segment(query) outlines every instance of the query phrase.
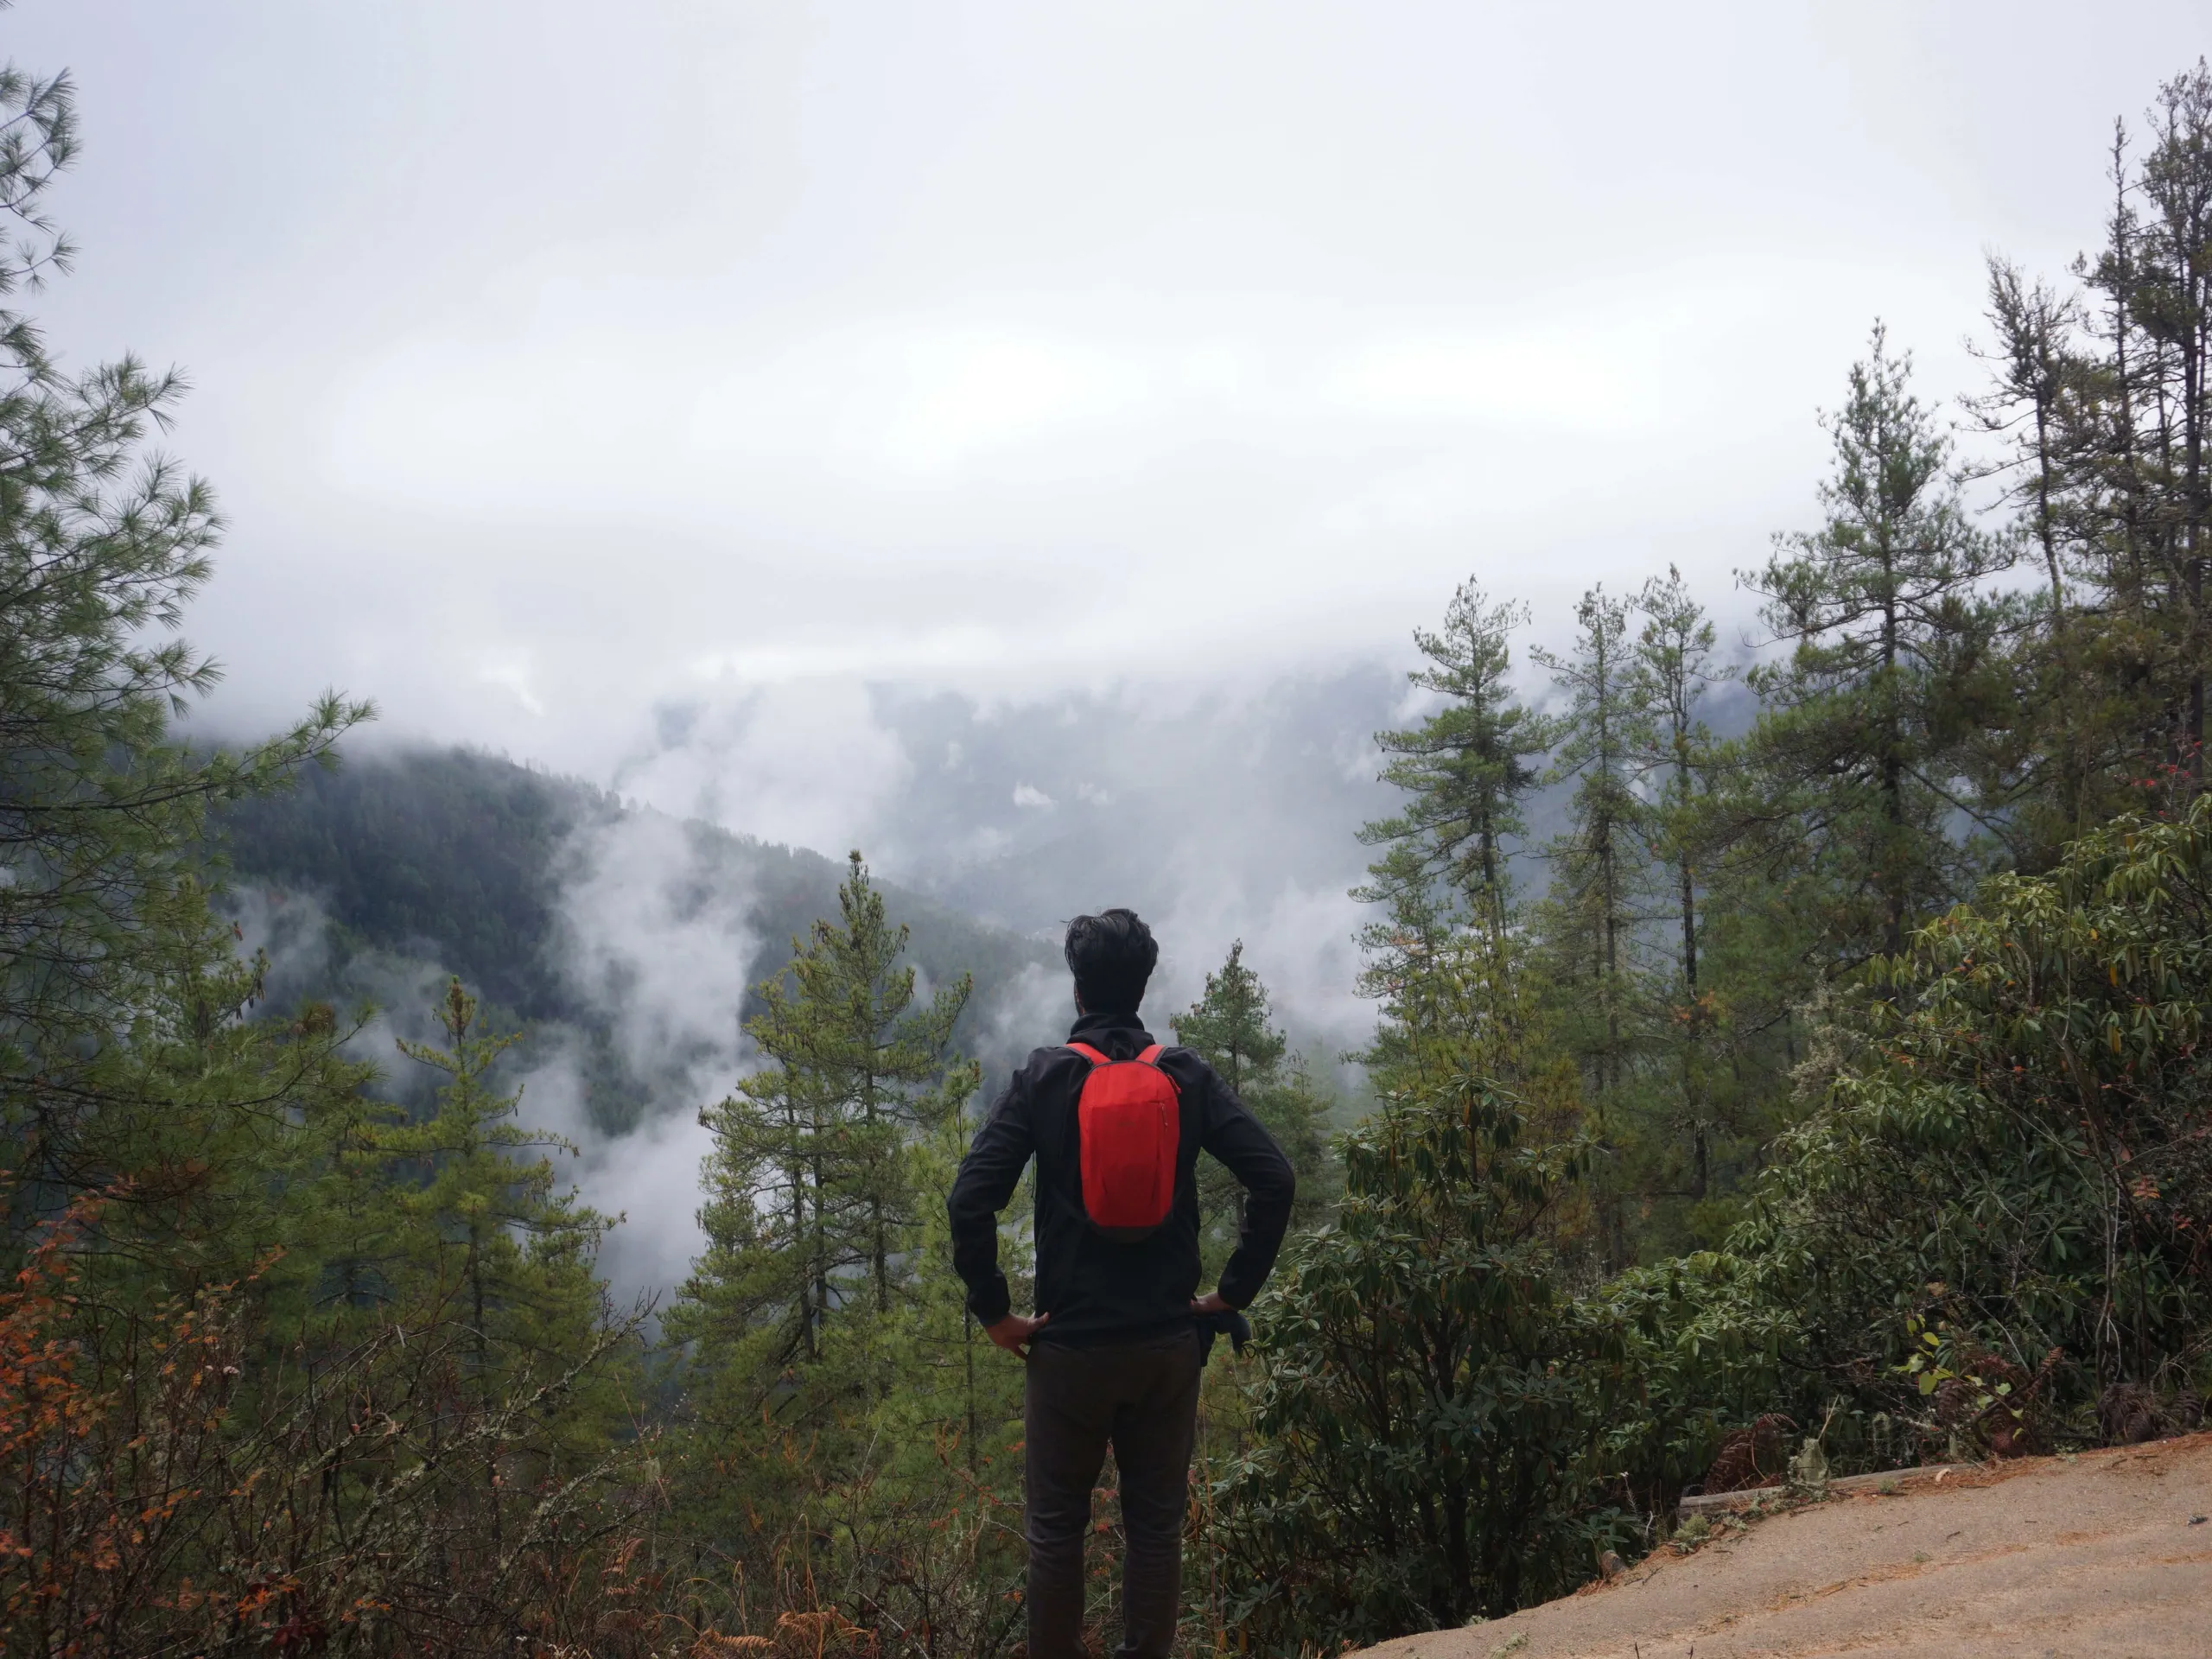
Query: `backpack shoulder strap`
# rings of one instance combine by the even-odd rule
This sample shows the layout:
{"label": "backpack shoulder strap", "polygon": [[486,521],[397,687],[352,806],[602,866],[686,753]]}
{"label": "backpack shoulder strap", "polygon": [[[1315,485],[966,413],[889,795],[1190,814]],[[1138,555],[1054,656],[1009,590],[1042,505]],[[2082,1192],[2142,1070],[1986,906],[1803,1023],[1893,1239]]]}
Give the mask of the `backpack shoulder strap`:
{"label": "backpack shoulder strap", "polygon": [[1065,1046],[1095,1066],[1110,1064],[1108,1056],[1096,1048],[1084,1043],[1070,1042]]}
{"label": "backpack shoulder strap", "polygon": [[1163,1046],[1156,1043],[1146,1048],[1135,1058],[1141,1063],[1157,1067],[1163,1052]]}

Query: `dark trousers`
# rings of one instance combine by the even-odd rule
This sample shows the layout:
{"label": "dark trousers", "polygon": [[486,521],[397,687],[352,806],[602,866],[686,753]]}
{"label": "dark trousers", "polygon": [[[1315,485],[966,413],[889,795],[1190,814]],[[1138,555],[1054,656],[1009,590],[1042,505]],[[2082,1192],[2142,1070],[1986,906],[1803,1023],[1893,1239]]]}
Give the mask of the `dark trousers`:
{"label": "dark trousers", "polygon": [[1028,1659],[1082,1659],[1084,1540],[1090,1525],[1091,1496],[1110,1443],[1117,1465],[1126,1545],[1122,1591],[1123,1634],[1118,1659],[1167,1659],[1173,1643],[1180,1592],[1180,1552],[1200,1370],[1199,1345],[1195,1330],[1127,1344],[1080,1348],[1035,1342],[1027,1365],[1025,1397]]}

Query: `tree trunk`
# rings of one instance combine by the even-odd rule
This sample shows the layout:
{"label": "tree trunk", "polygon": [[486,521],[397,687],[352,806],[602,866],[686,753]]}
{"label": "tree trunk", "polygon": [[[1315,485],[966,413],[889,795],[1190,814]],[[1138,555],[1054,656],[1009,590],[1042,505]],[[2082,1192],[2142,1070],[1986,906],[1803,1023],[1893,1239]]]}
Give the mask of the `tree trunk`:
{"label": "tree trunk", "polygon": [[[887,1171],[880,1166],[872,1172],[870,1198],[871,1259],[878,1314],[887,1316],[890,1310],[887,1238],[883,1187]],[[871,1072],[863,1080],[864,1120],[868,1127],[869,1146],[874,1147],[874,1131],[877,1125],[876,1079]]]}
{"label": "tree trunk", "polygon": [[1906,912],[1904,834],[1905,820],[1903,800],[1903,740],[1897,682],[1899,633],[1894,556],[1885,525],[1879,543],[1883,576],[1881,654],[1883,675],[1884,747],[1881,784],[1890,844],[1885,850],[1882,874],[1885,902],[1885,943],[1888,955],[1903,954]]}
{"label": "tree trunk", "polygon": [[[480,1408],[489,1415],[493,1408],[486,1317],[486,1300],[478,1224],[471,1222],[467,1268],[472,1303],[472,1347],[475,1361]],[[499,1453],[495,1446],[486,1462],[489,1529],[495,1554],[502,1547],[498,1482]]]}

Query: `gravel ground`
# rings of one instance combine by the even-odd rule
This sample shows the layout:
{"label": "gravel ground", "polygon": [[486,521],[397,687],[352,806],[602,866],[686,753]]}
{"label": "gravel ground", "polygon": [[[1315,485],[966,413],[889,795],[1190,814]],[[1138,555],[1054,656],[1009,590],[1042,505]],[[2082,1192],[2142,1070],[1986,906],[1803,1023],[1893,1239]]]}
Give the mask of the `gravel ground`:
{"label": "gravel ground", "polygon": [[2212,1432],[2149,1445],[2004,1464],[1931,1482],[1907,1480],[1895,1495],[1855,1494],[1755,1519],[1741,1532],[1725,1528],[1687,1556],[1667,1548],[1612,1581],[1507,1618],[1460,1630],[1411,1637],[1368,1650],[1368,1659],[1751,1659],[1751,1656],[2047,1659],[2202,1659],[2212,1655]]}

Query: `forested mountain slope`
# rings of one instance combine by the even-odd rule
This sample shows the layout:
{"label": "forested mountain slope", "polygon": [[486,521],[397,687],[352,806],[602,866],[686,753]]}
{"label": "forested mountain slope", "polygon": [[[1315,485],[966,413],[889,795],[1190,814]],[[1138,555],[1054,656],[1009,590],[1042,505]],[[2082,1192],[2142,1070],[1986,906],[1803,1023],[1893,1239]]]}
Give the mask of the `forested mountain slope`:
{"label": "forested mountain slope", "polygon": [[[405,1029],[420,1011],[403,1005],[438,974],[458,974],[506,1020],[537,1027],[539,1048],[550,1036],[578,1036],[592,1053],[590,1107],[597,1127],[617,1132],[654,1110],[700,1103],[663,1097],[707,1048],[728,1046],[753,1001],[747,986],[775,969],[817,918],[836,916],[843,861],[632,807],[589,785],[467,749],[371,751],[333,771],[308,770],[289,791],[243,803],[223,816],[219,833],[243,931],[272,950],[270,1006],[285,1013],[302,999],[381,1003]],[[1042,1034],[1010,1018],[1010,999],[1048,1003],[1062,988],[1039,977],[1058,963],[1052,946],[970,918],[931,899],[884,884],[893,920],[912,928],[910,959],[926,984],[944,985],[969,972],[976,982],[957,1039],[995,1069]]]}

